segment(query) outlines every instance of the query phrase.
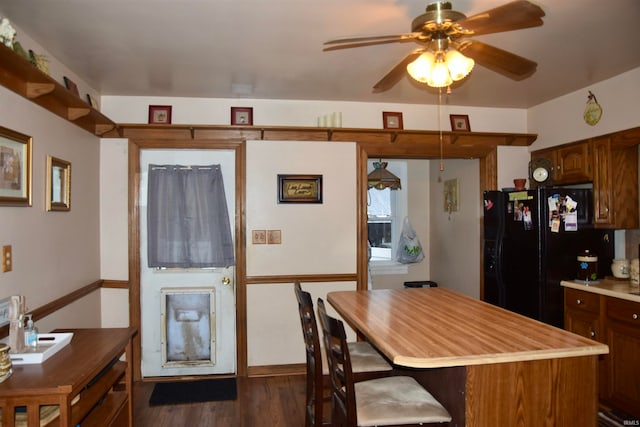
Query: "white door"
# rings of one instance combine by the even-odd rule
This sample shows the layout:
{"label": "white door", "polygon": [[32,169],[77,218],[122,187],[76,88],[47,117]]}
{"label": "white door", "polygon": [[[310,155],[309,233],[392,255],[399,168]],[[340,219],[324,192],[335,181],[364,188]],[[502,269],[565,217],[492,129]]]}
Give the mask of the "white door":
{"label": "white door", "polygon": [[[142,361],[141,368],[143,377],[224,374],[236,374],[235,267],[211,269],[173,269],[159,270],[147,267],[147,204],[148,164],[206,165],[219,164],[222,171],[232,235],[234,241],[235,195],[235,150],[151,149],[143,149],[140,155],[140,167],[141,175],[139,192],[140,196],[140,288]],[[210,289],[213,294],[210,320],[212,343],[212,363],[166,363],[166,328],[163,328],[164,299],[161,295],[169,290],[180,292],[180,288],[185,291]]]}

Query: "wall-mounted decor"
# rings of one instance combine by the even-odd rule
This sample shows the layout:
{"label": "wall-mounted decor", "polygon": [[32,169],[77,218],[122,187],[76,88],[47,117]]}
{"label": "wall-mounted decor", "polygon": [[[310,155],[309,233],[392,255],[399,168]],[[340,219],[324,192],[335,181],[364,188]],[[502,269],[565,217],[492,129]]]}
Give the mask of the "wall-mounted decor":
{"label": "wall-mounted decor", "polygon": [[48,155],[46,169],[46,198],[45,202],[47,211],[69,211],[71,206],[70,200],[71,192],[71,163],[67,161]]}
{"label": "wall-mounted decor", "polygon": [[463,131],[467,132],[471,131],[470,126],[469,119],[468,115],[450,115],[451,129],[453,131]]}
{"label": "wall-mounted decor", "polygon": [[231,125],[253,125],[253,107],[231,107]]}
{"label": "wall-mounted decor", "polygon": [[278,174],[278,203],[322,203],[322,175],[286,175]]}
{"label": "wall-mounted decor", "polygon": [[384,129],[403,129],[403,117],[401,112],[383,112],[383,125]]}
{"label": "wall-mounted decor", "polygon": [[32,139],[31,137],[9,129],[0,126],[0,205],[9,206],[31,206],[32,202],[31,197],[32,163]]}
{"label": "wall-mounted decor", "polygon": [[79,96],[79,91],[77,85],[71,80],[68,77],[64,76],[63,78],[65,85],[66,88],[71,92],[77,96]]}
{"label": "wall-mounted decor", "polygon": [[459,192],[458,179],[444,180],[444,211],[449,213],[453,212],[458,211],[458,198]]}
{"label": "wall-mounted decor", "polygon": [[97,110],[99,110],[99,106],[98,102],[91,94],[87,94],[86,96],[87,98],[87,103],[93,108]]}
{"label": "wall-mounted decor", "polygon": [[172,106],[162,105],[149,105],[149,115],[148,120],[149,124],[171,124]]}

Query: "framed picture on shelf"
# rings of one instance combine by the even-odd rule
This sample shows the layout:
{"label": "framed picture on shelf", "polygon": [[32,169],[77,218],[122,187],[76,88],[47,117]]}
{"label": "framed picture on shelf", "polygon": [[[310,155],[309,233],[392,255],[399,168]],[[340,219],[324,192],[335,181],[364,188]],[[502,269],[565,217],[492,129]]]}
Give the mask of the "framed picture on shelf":
{"label": "framed picture on shelf", "polygon": [[172,107],[164,105],[149,105],[149,124],[171,124],[171,119]]}
{"label": "framed picture on shelf", "polygon": [[93,108],[97,110],[99,110],[99,105],[97,101],[91,94],[88,94],[86,95],[87,99],[87,103]]}
{"label": "framed picture on shelf", "polygon": [[231,107],[231,125],[246,125],[248,126],[253,125],[253,107]]}
{"label": "framed picture on shelf", "polygon": [[401,112],[383,112],[383,129],[403,129],[403,117]]}
{"label": "framed picture on shelf", "polygon": [[9,206],[31,206],[32,202],[31,195],[32,167],[32,139],[31,137],[9,129],[0,126],[0,205]]}
{"label": "framed picture on shelf", "polygon": [[471,131],[469,121],[469,115],[450,115],[451,130],[455,132],[456,131],[469,132]]}
{"label": "framed picture on shelf", "polygon": [[77,85],[71,80],[67,77],[65,75],[63,78],[65,85],[66,88],[70,91],[77,96],[79,96],[79,91]]}
{"label": "framed picture on shelf", "polygon": [[278,174],[278,203],[322,203],[322,175],[290,175]]}

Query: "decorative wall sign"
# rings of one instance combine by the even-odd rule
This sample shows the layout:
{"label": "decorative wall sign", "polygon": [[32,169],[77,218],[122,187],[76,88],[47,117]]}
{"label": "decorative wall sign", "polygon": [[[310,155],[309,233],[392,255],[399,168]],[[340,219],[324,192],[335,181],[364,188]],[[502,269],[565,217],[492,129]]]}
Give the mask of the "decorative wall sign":
{"label": "decorative wall sign", "polygon": [[0,205],[11,206],[31,206],[32,202],[31,198],[32,168],[32,138],[28,136],[4,127],[0,127]]}
{"label": "decorative wall sign", "polygon": [[444,211],[449,213],[458,211],[458,196],[459,192],[458,179],[453,179],[449,180],[444,180]]}
{"label": "decorative wall sign", "polygon": [[278,174],[278,203],[322,203],[322,175],[284,175]]}

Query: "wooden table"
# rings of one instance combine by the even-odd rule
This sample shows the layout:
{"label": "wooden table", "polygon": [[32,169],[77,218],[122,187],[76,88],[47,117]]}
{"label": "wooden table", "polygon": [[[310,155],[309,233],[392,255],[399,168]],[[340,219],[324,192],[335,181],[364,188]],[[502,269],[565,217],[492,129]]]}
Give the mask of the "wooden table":
{"label": "wooden table", "polygon": [[608,353],[608,346],[443,288],[433,288],[331,292],[327,299],[349,325],[374,345],[394,363],[397,371],[416,376],[452,414],[454,426],[492,426],[597,426],[597,355]]}
{"label": "wooden table", "polygon": [[[29,427],[39,426],[40,410],[41,405],[58,405],[58,416],[55,425],[74,427],[82,421],[82,425],[96,425],[131,426],[133,413],[132,394],[132,338],[137,331],[133,328],[108,328],[104,329],[74,329],[55,332],[73,332],[73,337],[70,343],[41,364],[13,365],[13,375],[0,384],[0,406],[2,410],[2,426],[11,426],[15,424],[15,408],[26,407],[27,411],[26,422]],[[119,360],[122,354],[126,354],[126,362]]]}

